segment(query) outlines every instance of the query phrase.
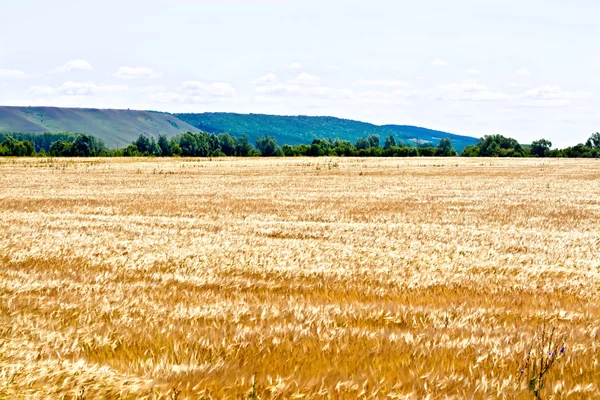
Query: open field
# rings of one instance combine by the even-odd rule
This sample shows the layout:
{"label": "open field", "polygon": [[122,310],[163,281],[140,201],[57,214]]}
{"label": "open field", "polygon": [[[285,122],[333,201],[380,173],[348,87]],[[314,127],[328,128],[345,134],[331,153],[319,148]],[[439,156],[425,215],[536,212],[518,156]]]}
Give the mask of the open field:
{"label": "open field", "polygon": [[0,159],[0,398],[161,398],[166,399],[247,398],[255,375],[257,394],[262,398],[493,398],[531,398],[519,373],[534,333],[547,321],[567,334],[566,352],[550,373],[543,398],[598,398],[600,378],[600,160],[413,159],[286,159],[127,159]]}

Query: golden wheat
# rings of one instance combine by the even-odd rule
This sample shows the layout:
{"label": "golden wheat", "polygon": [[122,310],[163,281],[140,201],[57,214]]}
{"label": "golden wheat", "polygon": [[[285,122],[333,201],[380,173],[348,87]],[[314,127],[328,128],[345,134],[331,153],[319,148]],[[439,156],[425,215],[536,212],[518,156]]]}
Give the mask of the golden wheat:
{"label": "golden wheat", "polygon": [[545,323],[554,324],[567,335],[567,352],[550,373],[544,396],[552,398],[596,398],[600,389],[600,161],[586,160],[412,159],[17,159],[0,159],[0,398],[87,398],[213,399],[248,397],[255,379],[257,396],[270,398],[529,398],[520,370],[534,333]]}

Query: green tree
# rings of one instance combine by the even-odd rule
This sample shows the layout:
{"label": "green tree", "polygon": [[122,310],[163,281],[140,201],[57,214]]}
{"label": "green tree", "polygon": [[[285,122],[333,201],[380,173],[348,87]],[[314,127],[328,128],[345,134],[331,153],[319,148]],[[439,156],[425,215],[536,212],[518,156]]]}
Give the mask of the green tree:
{"label": "green tree", "polygon": [[29,141],[23,141],[21,142],[25,148],[23,156],[31,156],[35,154],[35,148],[33,142]]}
{"label": "green tree", "polygon": [[209,154],[222,154],[220,146],[220,142],[218,136],[213,134],[208,134],[207,139],[208,144],[209,148]]}
{"label": "green tree", "polygon": [[382,157],[383,155],[383,151],[384,149],[379,146],[375,147],[371,147],[369,150],[368,156],[375,157]]}
{"label": "green tree", "polygon": [[436,149],[435,154],[436,156],[447,157],[457,156],[456,150],[453,147],[450,139],[448,138],[443,138],[445,139],[441,139]]}
{"label": "green tree", "polygon": [[312,145],[301,144],[299,145],[293,146],[293,151],[295,156],[310,156],[310,152],[312,148]]}
{"label": "green tree", "polygon": [[480,155],[480,149],[478,146],[474,145],[470,145],[465,147],[461,154],[461,157],[479,157]]}
{"label": "green tree", "polygon": [[171,152],[173,156],[181,156],[183,152],[181,148],[177,142],[173,139],[172,138],[171,145]]}
{"label": "green tree", "polygon": [[137,149],[140,154],[151,154],[151,150],[150,148],[151,144],[150,140],[146,135],[142,134],[141,133],[135,142]]}
{"label": "green tree", "polygon": [[380,139],[379,135],[373,134],[368,137],[369,142],[371,147],[376,147],[374,148],[380,147]]}
{"label": "green tree", "polygon": [[219,144],[221,151],[227,156],[234,156],[236,153],[236,142],[235,138],[228,133],[222,133],[218,135]]}
{"label": "green tree", "polygon": [[198,152],[198,146],[196,140],[194,136],[190,131],[181,135],[179,139],[179,145],[182,150],[182,155],[191,157],[196,155]]}
{"label": "green tree", "polygon": [[124,149],[123,150],[123,156],[126,157],[135,157],[140,156],[140,154],[136,145],[136,144],[133,143],[129,145]]}
{"label": "green tree", "polygon": [[431,146],[426,146],[428,147],[422,147],[418,148],[419,155],[423,157],[432,157],[435,155],[436,151],[436,149],[435,148]]}
{"label": "green tree", "polygon": [[312,144],[311,147],[310,152],[310,156],[314,157],[323,156],[324,154],[324,150],[317,144]]}
{"label": "green tree", "polygon": [[159,156],[163,155],[162,154],[162,151],[160,147],[153,136],[150,140],[149,153],[150,155]]}
{"label": "green tree", "polygon": [[341,156],[354,156],[356,153],[356,149],[350,141],[337,139],[333,143],[333,147],[332,151],[334,155]]}
{"label": "green tree", "polygon": [[72,152],[73,142],[63,141],[55,141],[50,147],[49,151],[51,156],[56,157],[65,157],[72,156]]}
{"label": "green tree", "polygon": [[388,149],[396,146],[396,141],[394,136],[392,135],[391,135],[387,137],[385,141],[384,148]]}
{"label": "green tree", "polygon": [[368,138],[360,138],[356,141],[355,146],[355,148],[358,150],[365,150],[370,148],[371,147],[371,143]]}
{"label": "green tree", "polygon": [[534,141],[532,142],[531,147],[531,152],[534,156],[541,157],[545,157],[548,153],[550,151],[552,144],[551,142],[545,139],[539,139],[541,140]]}
{"label": "green tree", "polygon": [[72,156],[79,157],[95,157],[99,156],[105,147],[103,142],[91,135],[87,134],[79,134],[73,143],[71,152]]}
{"label": "green tree", "polygon": [[284,144],[282,147],[282,150],[285,156],[288,157],[294,157],[298,155],[294,147],[288,144]]}
{"label": "green tree", "polygon": [[210,157],[222,157],[226,156],[225,153],[222,152],[220,148],[218,148],[210,153]]}
{"label": "green tree", "polygon": [[252,144],[250,143],[249,139],[249,135],[243,133],[237,141],[236,146],[236,151],[237,155],[246,157],[250,155],[250,154],[254,148]]}
{"label": "green tree", "polygon": [[586,143],[586,147],[590,147],[596,149],[600,149],[600,133],[596,133],[592,134]]}
{"label": "green tree", "polygon": [[265,136],[257,138],[256,145],[257,149],[261,152],[262,155],[267,157],[274,156],[280,156],[284,154],[281,149],[277,144],[275,139],[267,134]]}
{"label": "green tree", "polygon": [[160,152],[162,156],[170,157],[173,154],[172,149],[172,145],[169,141],[165,135],[160,134],[158,138],[158,147],[160,148]]}
{"label": "green tree", "polygon": [[490,157],[498,157],[502,148],[498,142],[494,142],[489,146],[487,148],[487,153],[488,153]]}
{"label": "green tree", "polygon": [[188,132],[180,136],[179,141],[179,145],[182,151],[182,155],[188,157],[208,157],[210,153],[209,135],[204,132],[194,133]]}
{"label": "green tree", "polygon": [[48,152],[52,144],[57,141],[62,141],[73,142],[76,136],[71,133],[43,133],[39,134],[29,133],[0,133],[0,142],[3,142],[6,138],[6,137],[10,136],[17,140],[22,142],[27,141],[33,142],[35,151],[38,152],[42,150]]}
{"label": "green tree", "polygon": [[331,149],[333,145],[333,141],[322,139],[316,138],[313,139],[309,153],[310,156],[320,156],[329,155]]}
{"label": "green tree", "polygon": [[[477,145],[480,150],[480,156],[485,157],[512,156],[518,156],[522,157],[528,155],[526,150],[514,139],[505,137],[501,135],[486,135],[478,141]],[[507,150],[513,150],[511,152]]]}
{"label": "green tree", "polygon": [[33,142],[27,140],[25,141],[20,141],[16,139],[11,136],[7,136],[4,140],[0,145],[2,147],[2,151],[3,155],[10,156],[16,156],[20,157],[25,156],[32,156],[35,152],[35,150]]}

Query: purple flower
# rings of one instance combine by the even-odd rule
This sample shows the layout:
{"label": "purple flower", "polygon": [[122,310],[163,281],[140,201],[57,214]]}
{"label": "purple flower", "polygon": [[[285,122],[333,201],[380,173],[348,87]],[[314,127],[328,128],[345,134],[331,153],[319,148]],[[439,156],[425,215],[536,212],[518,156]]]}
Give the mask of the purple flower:
{"label": "purple flower", "polygon": [[560,354],[564,354],[566,350],[565,346],[563,346],[560,351]]}
{"label": "purple flower", "polygon": [[522,369],[519,371],[523,374],[525,371]]}
{"label": "purple flower", "polygon": [[549,353],[549,356],[552,357],[555,355],[555,352],[553,351]]}

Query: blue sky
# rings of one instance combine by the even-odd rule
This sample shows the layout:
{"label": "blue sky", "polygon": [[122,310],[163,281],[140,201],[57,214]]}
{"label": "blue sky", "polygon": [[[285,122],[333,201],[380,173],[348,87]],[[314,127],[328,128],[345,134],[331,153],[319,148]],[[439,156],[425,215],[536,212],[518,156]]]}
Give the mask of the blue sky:
{"label": "blue sky", "polygon": [[498,132],[526,142],[542,137],[550,138],[557,147],[583,142],[592,132],[600,131],[600,23],[600,3],[588,0],[421,1],[255,0],[122,0],[86,1],[56,0],[49,2],[22,0],[6,2],[0,12],[0,105],[38,105],[146,109],[177,112],[227,111],[297,115],[329,115],[378,123],[410,124],[476,136]]}

